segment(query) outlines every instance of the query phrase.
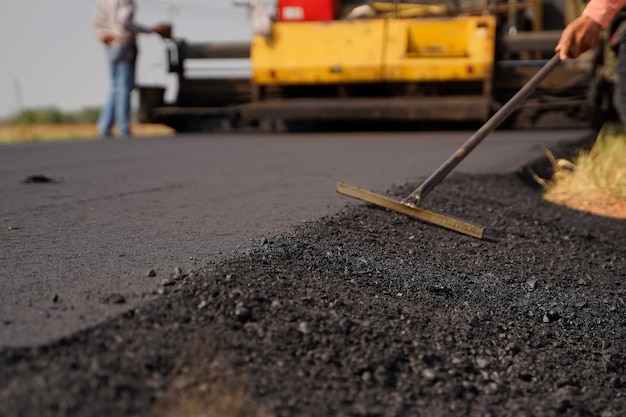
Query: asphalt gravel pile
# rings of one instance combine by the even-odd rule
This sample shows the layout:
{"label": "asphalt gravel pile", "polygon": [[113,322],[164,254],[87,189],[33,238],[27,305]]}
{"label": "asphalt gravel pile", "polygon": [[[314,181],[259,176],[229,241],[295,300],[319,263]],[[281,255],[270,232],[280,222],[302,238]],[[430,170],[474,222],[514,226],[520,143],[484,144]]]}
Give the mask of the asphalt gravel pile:
{"label": "asphalt gravel pile", "polygon": [[[98,326],[46,346],[29,349],[5,349],[0,352],[0,416],[512,416],[583,416],[616,417],[626,415],[626,222],[558,207],[542,200],[539,191],[528,184],[523,175],[450,176],[427,197],[426,208],[488,227],[482,241],[346,198],[346,208],[338,214],[296,227],[292,234],[263,238],[241,255],[191,271],[175,271],[164,279],[159,299]],[[419,184],[404,184],[382,192],[402,198]]]}

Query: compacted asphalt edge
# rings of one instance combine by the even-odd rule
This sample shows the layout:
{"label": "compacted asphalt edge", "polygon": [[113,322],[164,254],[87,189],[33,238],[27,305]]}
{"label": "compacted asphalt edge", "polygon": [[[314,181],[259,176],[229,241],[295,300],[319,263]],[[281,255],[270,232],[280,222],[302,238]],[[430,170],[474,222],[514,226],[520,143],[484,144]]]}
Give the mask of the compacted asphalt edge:
{"label": "compacted asphalt edge", "polygon": [[[380,193],[391,185],[426,177],[470,136],[472,132],[377,133],[276,135],[184,135],[169,138],[29,144],[3,147],[0,156],[0,218],[3,236],[0,254],[0,281],[3,285],[0,306],[0,346],[32,346],[45,344],[118,315],[156,297],[162,283],[181,271],[189,271],[205,262],[231,256],[276,233],[290,230],[293,226],[338,211],[351,200],[334,192],[337,180]],[[494,173],[514,171],[531,159],[540,157],[545,149],[563,143],[577,143],[594,134],[588,131],[495,131],[454,172]]]}
{"label": "compacted asphalt edge", "polygon": [[[550,161],[543,156],[509,173],[452,174],[429,198],[428,205],[432,210],[487,226],[486,239],[480,240],[351,200],[326,215],[254,241],[241,253],[185,270],[169,272],[158,297],[109,320],[36,348],[3,348],[0,352],[0,416],[150,416],[211,415],[234,416],[393,416],[618,417],[626,414],[626,309],[626,249],[623,244],[625,222],[572,210],[543,201],[529,171],[545,173]],[[384,193],[399,198],[415,188],[416,180],[386,187]],[[572,156],[576,142],[550,147],[556,157]]]}

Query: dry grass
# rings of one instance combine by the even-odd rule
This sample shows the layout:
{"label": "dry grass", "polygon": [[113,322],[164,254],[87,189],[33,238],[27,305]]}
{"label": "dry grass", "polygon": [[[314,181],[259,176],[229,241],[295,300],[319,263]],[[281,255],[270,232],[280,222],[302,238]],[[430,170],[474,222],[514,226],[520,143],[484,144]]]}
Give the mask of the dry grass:
{"label": "dry grass", "polygon": [[605,126],[598,136],[592,149],[587,152],[582,152],[571,162],[563,159],[555,160],[551,155],[554,171],[553,178],[549,181],[540,181],[545,189],[544,198],[551,202],[567,206],[574,209],[590,212],[599,215],[622,219],[626,219],[626,134],[618,131],[613,127]]}
{"label": "dry grass", "polygon": [[[28,125],[0,126],[0,144],[18,143],[42,141],[52,141],[74,139],[89,140],[97,137],[97,129],[95,125],[91,124],[52,124],[50,125]],[[154,124],[133,124],[132,129],[133,135],[138,136],[154,136],[171,135],[175,132],[167,126]]]}

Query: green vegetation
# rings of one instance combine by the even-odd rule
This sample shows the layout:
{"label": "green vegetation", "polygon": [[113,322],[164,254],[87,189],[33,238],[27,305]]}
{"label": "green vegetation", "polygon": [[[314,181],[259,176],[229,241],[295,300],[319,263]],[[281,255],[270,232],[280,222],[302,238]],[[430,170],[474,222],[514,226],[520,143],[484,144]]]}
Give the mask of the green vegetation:
{"label": "green vegetation", "polygon": [[[98,136],[96,125],[100,109],[88,107],[76,112],[64,112],[54,107],[47,107],[23,111],[19,114],[8,117],[4,120],[0,119],[0,145],[5,144],[41,141],[49,141],[83,139],[93,139]],[[171,135],[176,133],[167,126],[156,124],[142,124],[134,122],[132,126],[133,136],[154,136]]]}
{"label": "green vegetation", "polygon": [[[83,139],[93,139],[98,137],[96,125],[100,109],[93,107],[88,107],[76,112],[65,112],[55,107],[41,107],[43,108],[30,109],[4,119],[0,119],[0,145],[5,144],[41,141],[49,141]],[[134,122],[132,126],[133,136],[154,136],[171,135],[176,133],[167,126],[156,124],[142,124]]]}
{"label": "green vegetation", "polygon": [[55,107],[44,107],[42,108],[28,109],[18,114],[13,115],[0,121],[0,126],[30,125],[71,124],[91,124],[96,123],[100,109],[92,107],[88,107],[76,112],[65,112]]}

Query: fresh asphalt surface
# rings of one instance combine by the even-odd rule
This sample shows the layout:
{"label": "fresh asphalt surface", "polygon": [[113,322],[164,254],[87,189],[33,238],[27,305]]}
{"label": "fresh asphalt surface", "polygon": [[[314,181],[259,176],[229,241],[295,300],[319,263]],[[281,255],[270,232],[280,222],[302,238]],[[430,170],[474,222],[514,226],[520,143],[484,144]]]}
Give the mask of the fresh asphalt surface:
{"label": "fresh asphalt surface", "polygon": [[[206,262],[240,253],[273,235],[290,231],[299,223],[318,219],[357,202],[334,192],[338,180],[379,193],[396,184],[425,179],[474,133],[464,132],[284,134],[204,134],[125,140],[76,141],[0,146],[0,155],[0,327],[0,348],[42,345],[102,321],[157,297],[161,283],[179,268],[186,272]],[[544,149],[561,143],[578,142],[592,133],[585,130],[495,131],[452,173],[510,173],[544,154]],[[25,181],[36,176],[52,180],[48,182]]]}

